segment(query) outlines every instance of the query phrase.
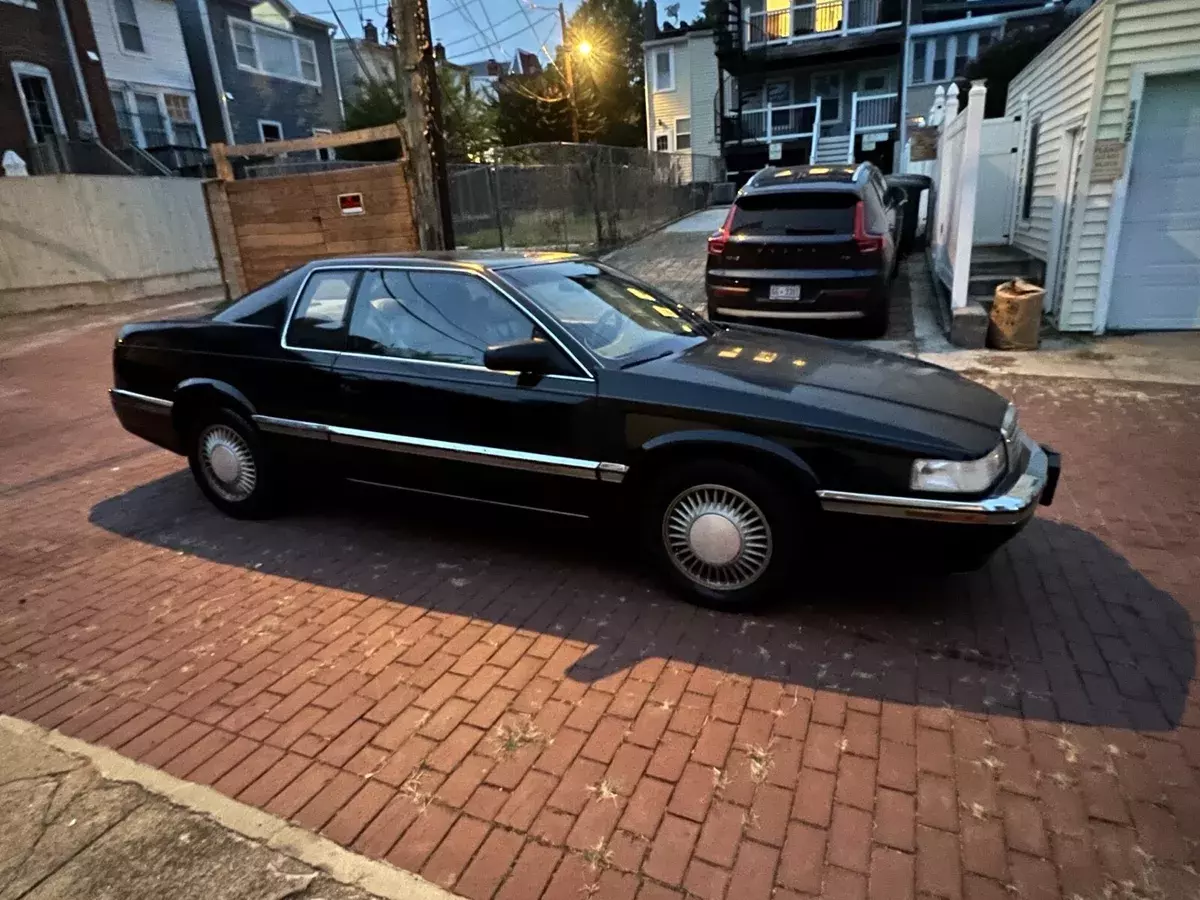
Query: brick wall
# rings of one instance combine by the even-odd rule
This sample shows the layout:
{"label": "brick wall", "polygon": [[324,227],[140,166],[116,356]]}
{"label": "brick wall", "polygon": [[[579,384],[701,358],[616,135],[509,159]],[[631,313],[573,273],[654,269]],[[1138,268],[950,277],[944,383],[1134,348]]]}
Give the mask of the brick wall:
{"label": "brick wall", "polygon": [[[57,8],[53,0],[38,0],[35,8],[0,2],[0,141],[5,149],[13,149],[29,158],[29,132],[10,63],[19,61],[42,66],[49,70],[69,137],[79,139],[78,121],[87,118],[80,98]],[[87,57],[87,50],[95,50],[95,40],[85,0],[65,0],[67,10],[101,140],[115,147],[118,135],[115,116],[101,66]]]}

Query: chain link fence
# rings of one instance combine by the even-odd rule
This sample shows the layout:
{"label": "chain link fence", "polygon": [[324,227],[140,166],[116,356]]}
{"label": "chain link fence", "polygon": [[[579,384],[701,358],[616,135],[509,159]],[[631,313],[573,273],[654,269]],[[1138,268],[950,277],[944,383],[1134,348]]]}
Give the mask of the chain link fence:
{"label": "chain link fence", "polygon": [[492,164],[450,166],[449,180],[456,244],[474,249],[532,248],[598,252],[623,244],[667,222],[709,205],[713,184],[726,180],[722,158],[689,153],[660,153],[641,148],[549,143],[497,148]]}

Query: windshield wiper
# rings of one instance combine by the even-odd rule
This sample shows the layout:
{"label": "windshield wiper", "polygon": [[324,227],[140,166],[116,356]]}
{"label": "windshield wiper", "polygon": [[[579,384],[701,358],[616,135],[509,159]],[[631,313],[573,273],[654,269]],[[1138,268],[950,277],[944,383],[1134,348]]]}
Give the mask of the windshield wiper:
{"label": "windshield wiper", "polygon": [[659,353],[644,358],[633,360],[623,364],[619,368],[622,370],[663,358],[671,355],[676,351],[670,350],[666,350]]}

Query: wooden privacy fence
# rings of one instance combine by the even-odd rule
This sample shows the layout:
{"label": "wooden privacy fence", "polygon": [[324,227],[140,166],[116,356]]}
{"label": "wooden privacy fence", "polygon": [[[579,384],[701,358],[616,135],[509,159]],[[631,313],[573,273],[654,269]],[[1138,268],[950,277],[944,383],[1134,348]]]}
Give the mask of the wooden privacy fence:
{"label": "wooden privacy fence", "polygon": [[399,162],[311,173],[237,180],[229,157],[266,157],[397,138],[401,131],[395,124],[317,137],[252,145],[211,145],[218,178],[205,184],[205,198],[222,273],[229,295],[236,297],[263,284],[294,267],[323,256],[413,251],[419,248],[408,182]]}

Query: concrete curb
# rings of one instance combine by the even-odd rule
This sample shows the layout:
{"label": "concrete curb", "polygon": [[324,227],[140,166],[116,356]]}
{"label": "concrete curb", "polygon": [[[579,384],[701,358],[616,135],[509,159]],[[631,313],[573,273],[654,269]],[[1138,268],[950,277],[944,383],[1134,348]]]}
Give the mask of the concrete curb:
{"label": "concrete curb", "polygon": [[123,756],[110,749],[93,745],[12,717],[0,714],[0,728],[14,734],[35,738],[63,752],[87,759],[103,777],[111,780],[134,783],[184,809],[208,816],[229,830],[322,871],[334,879],[389,900],[461,900],[453,894],[415,875],[380,861],[372,860],[347,850],[331,841],[279,818],[226,797],[210,787],[187,782]]}

